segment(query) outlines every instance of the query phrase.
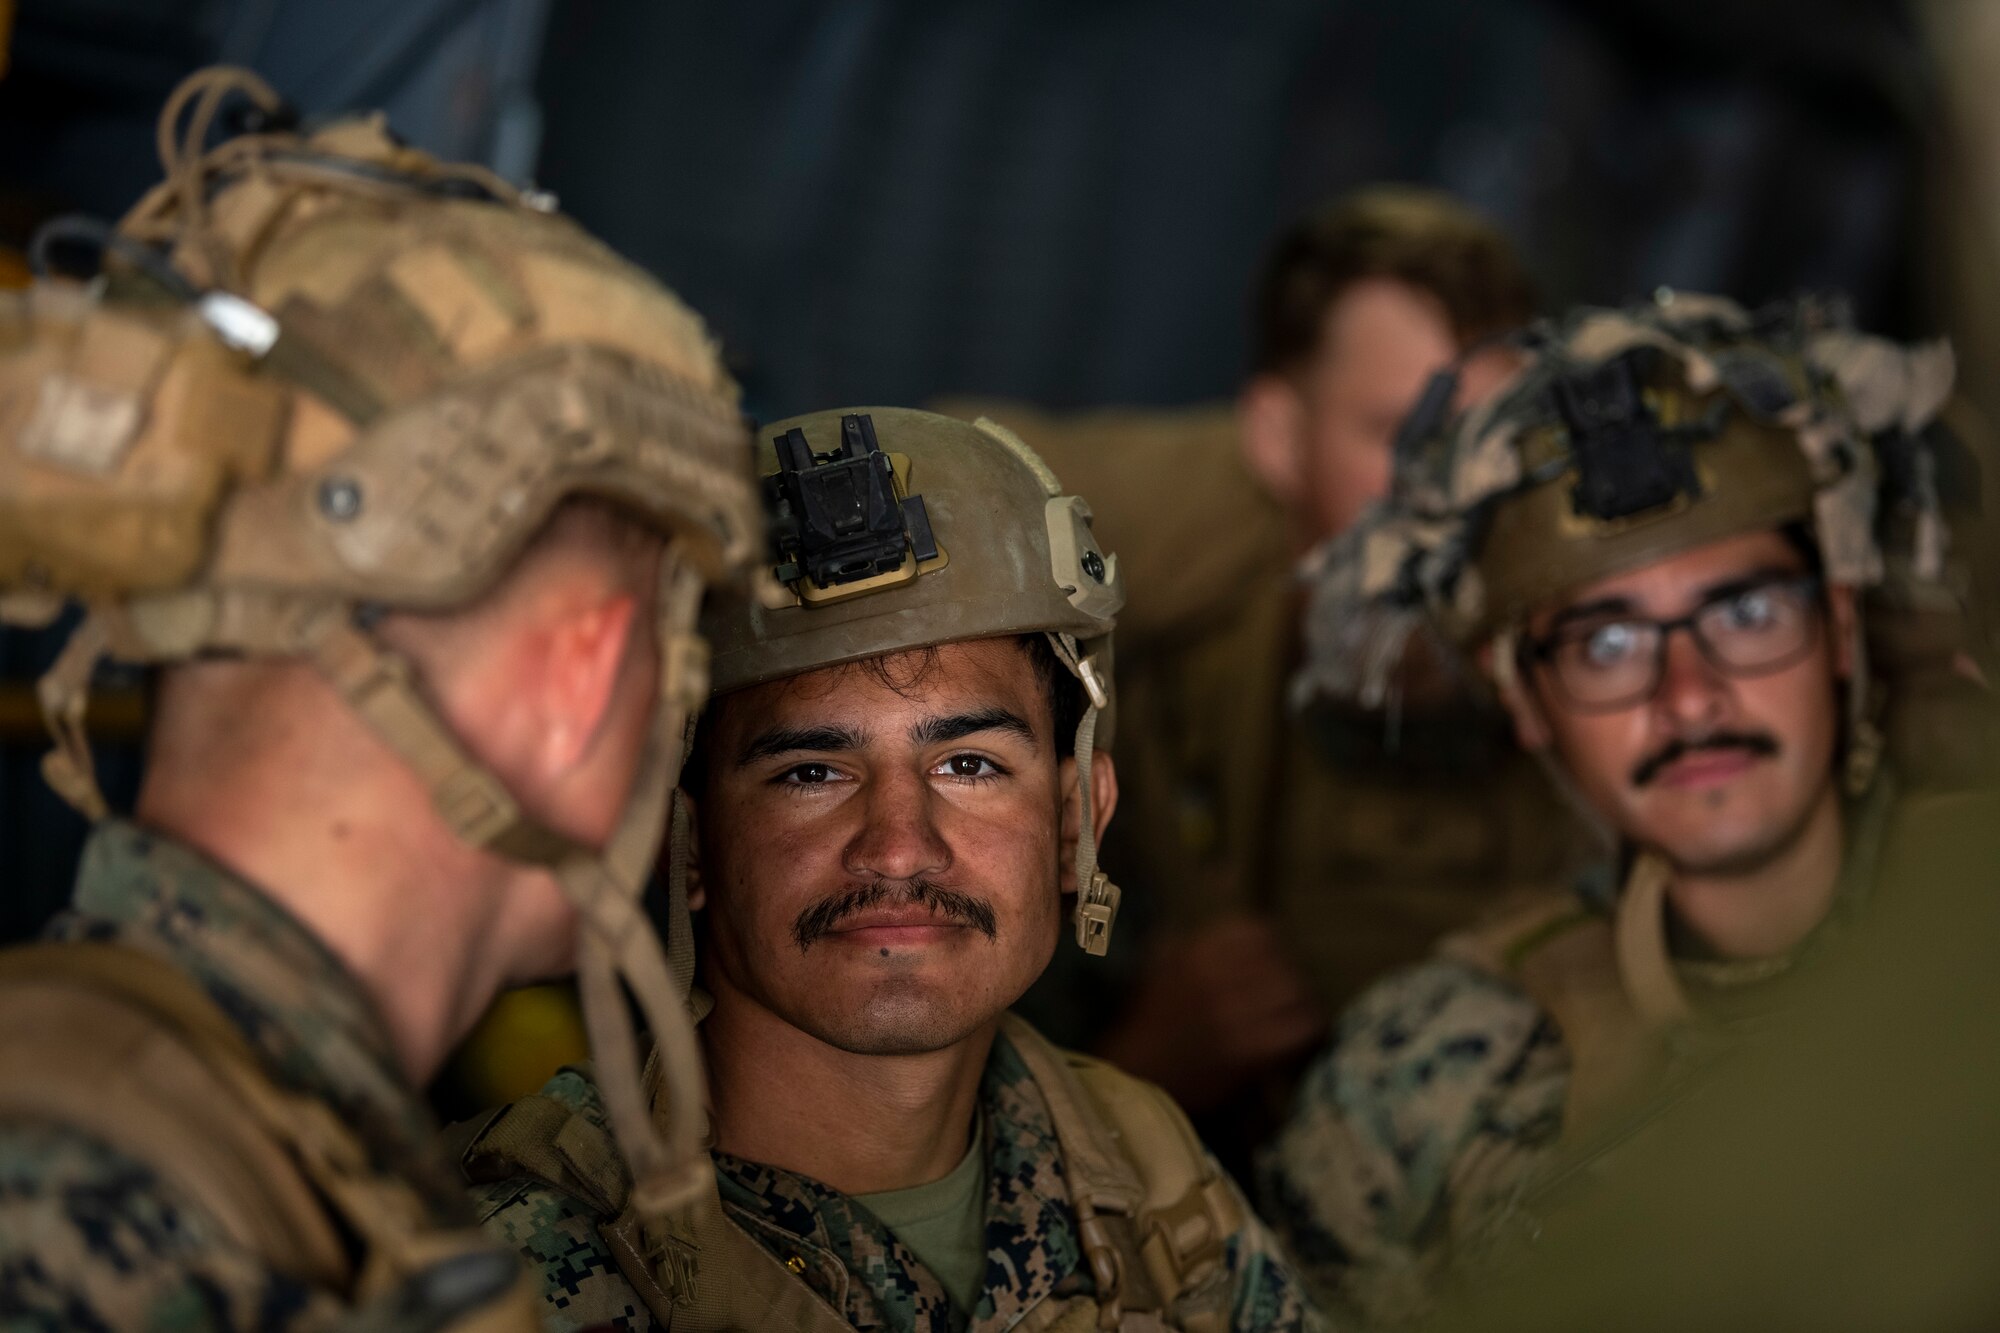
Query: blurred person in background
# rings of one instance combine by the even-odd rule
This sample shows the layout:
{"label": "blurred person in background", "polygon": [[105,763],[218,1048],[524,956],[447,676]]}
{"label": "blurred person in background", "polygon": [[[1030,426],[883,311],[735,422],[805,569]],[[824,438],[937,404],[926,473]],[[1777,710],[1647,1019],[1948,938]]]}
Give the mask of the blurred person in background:
{"label": "blurred person in background", "polygon": [[[1273,243],[1254,292],[1254,369],[1233,408],[1098,412],[1028,423],[1063,474],[1086,478],[1100,528],[1119,542],[1135,597],[1121,629],[1119,750],[1125,811],[1109,841],[1135,888],[1136,937],[1116,973],[1120,986],[1060,968],[1027,1000],[1028,1012],[1169,1089],[1195,1112],[1214,1111],[1261,1077],[1284,1071],[1323,1039],[1327,1016],[1377,975],[1411,961],[1510,885],[1545,882],[1579,859],[1586,834],[1511,741],[1502,712],[1436,654],[1413,666],[1386,710],[1318,704],[1294,717],[1285,690],[1300,653],[1302,597],[1293,567],[1302,551],[1349,528],[1388,489],[1395,432],[1437,370],[1461,357],[1460,401],[1484,398],[1516,368],[1512,350],[1486,342],[1533,315],[1533,285],[1503,235],[1446,195],[1384,185],[1357,192],[1303,218]],[[1204,1127],[1233,1151],[1272,1123],[1255,1094]]]}
{"label": "blurred person in background", "polygon": [[[1785,1328],[1861,1333],[1892,1329],[1941,1333],[2000,1325],[2000,1273],[1992,1262],[1992,1237],[2000,1233],[2000,1072],[1991,1017],[2000,1010],[2000,973],[1992,966],[1992,941],[2000,936],[2000,896],[1992,890],[2000,855],[2000,794],[1990,788],[1935,799],[1900,821],[1886,849],[1868,947],[1823,970],[1753,1049],[1717,1067],[1699,1096],[1677,1100],[1608,1151],[1580,1162],[1529,1198],[1537,1224],[1493,1258],[1494,1279],[1453,1292],[1430,1327],[1437,1333],[1678,1333],[1691,1329],[1746,1333]],[[1683,1280],[1663,1280],[1664,1255],[1673,1269]]]}
{"label": "blurred person in background", "polygon": [[1408,1321],[1521,1215],[1522,1197],[1646,1103],[1760,1030],[1799,975],[1863,934],[1886,832],[1930,791],[1967,781],[1955,762],[1939,774],[1885,761],[1882,701],[1863,629],[1862,591],[1890,581],[1942,582],[1949,542],[1928,476],[1953,365],[1944,343],[1910,348],[1858,334],[1831,303],[1790,302],[1752,315],[1722,299],[1664,292],[1652,305],[1576,311],[1529,334],[1530,367],[1488,408],[1416,420],[1389,505],[1320,553],[1306,687],[1365,697],[1420,625],[1433,622],[1487,666],[1521,743],[1617,841],[1617,853],[1570,888],[1529,895],[1442,943],[1433,959],[1376,984],[1344,1014],[1333,1043],[1304,1077],[1292,1119],[1259,1163],[1261,1197],[1322,1299],[1379,1327]]}

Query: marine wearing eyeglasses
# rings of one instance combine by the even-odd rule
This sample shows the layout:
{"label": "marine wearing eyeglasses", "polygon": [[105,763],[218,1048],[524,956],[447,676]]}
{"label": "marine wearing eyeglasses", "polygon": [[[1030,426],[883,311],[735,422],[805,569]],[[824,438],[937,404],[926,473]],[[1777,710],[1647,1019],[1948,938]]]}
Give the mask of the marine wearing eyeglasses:
{"label": "marine wearing eyeglasses", "polygon": [[1710,589],[1688,614],[1664,620],[1637,615],[1629,597],[1611,596],[1584,601],[1554,616],[1547,636],[1524,642],[1524,659],[1547,666],[1550,680],[1566,708],[1585,713],[1616,712],[1648,701],[1663,681],[1673,632],[1686,630],[1703,660],[1715,671],[1734,678],[1754,678],[1790,667],[1813,649],[1821,583],[1816,575],[1789,576],[1766,571]]}
{"label": "marine wearing eyeglasses", "polygon": [[1444,940],[1432,961],[1383,980],[1346,1013],[1332,1045],[1305,1077],[1290,1123],[1260,1163],[1263,1204],[1324,1299],[1378,1327],[1420,1315],[1444,1284],[1480,1270],[1470,1260],[1533,1213],[1536,1192],[1635,1113],[1752,1033],[1791,976],[1856,935],[1896,787],[1884,770],[1856,596],[1884,571],[1880,531],[1911,534],[1895,561],[1935,577],[1947,542],[1931,495],[1881,480],[1925,474],[1933,442],[1925,433],[1952,383],[1947,347],[1904,348],[1854,332],[1835,308],[1804,302],[1751,314],[1724,300],[1676,294],[1642,307],[1576,311],[1525,336],[1530,366],[1489,408],[1405,425],[1393,495],[1358,531],[1321,552],[1305,691],[1375,699],[1407,636],[1427,616],[1484,668],[1511,716],[1518,740],[1606,833],[1612,852],[1586,882],[1517,903],[1485,925]]}

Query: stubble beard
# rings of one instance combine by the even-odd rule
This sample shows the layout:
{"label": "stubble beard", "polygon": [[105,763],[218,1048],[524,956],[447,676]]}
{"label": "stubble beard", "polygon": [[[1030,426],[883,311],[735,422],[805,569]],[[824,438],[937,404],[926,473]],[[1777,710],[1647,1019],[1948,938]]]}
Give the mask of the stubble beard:
{"label": "stubble beard", "polygon": [[1806,835],[1819,808],[1821,793],[1816,791],[1786,823],[1745,845],[1707,855],[1679,856],[1667,847],[1659,849],[1678,876],[1728,879],[1754,876],[1767,870],[1795,849]]}

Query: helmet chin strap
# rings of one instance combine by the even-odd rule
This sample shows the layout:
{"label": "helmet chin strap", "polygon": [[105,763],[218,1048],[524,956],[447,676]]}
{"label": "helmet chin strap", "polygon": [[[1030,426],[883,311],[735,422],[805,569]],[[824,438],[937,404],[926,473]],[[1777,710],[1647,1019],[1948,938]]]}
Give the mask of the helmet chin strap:
{"label": "helmet chin strap", "polygon": [[[582,918],[578,978],[595,1068],[615,1136],[632,1171],[634,1207],[664,1217],[692,1204],[709,1182],[703,1071],[688,1009],[641,899],[666,828],[669,800],[678,780],[686,721],[707,692],[707,649],[695,629],[704,582],[673,543],[662,555],[656,623],[661,662],[660,689],[650,736],[620,822],[601,853],[548,828],[522,810],[495,774],[471,757],[416,688],[409,666],[345,614],[324,616],[306,630],[302,650],[370,728],[426,782],[440,815],[460,839],[509,860],[549,869]],[[637,1036],[625,997],[630,990],[659,1049],[666,1103],[656,1115],[647,1100]]]}
{"label": "helmet chin strap", "polygon": [[[703,1068],[683,989],[640,903],[667,829],[673,792],[678,784],[687,721],[707,692],[707,647],[695,632],[703,585],[699,575],[670,552],[663,558],[660,599],[661,694],[640,772],[625,812],[601,858],[571,858],[557,868],[557,877],[586,921],[579,959],[579,982],[598,1078],[612,1125],[634,1176],[632,1205],[643,1214],[666,1216],[693,1204],[709,1181]],[[621,979],[637,1000],[659,1052],[665,1106],[651,1106]],[[675,920],[673,950],[692,958],[692,943]]]}
{"label": "helmet chin strap", "polygon": [[1846,693],[1847,731],[1841,774],[1843,791],[1849,798],[1859,798],[1871,788],[1879,771],[1886,743],[1875,717],[1872,678],[1868,663],[1866,638],[1858,595],[1849,638],[1850,667]]}
{"label": "helmet chin strap", "polygon": [[1109,695],[1098,673],[1096,663],[1073,635],[1051,632],[1046,635],[1057,656],[1080,681],[1090,699],[1076,731],[1073,754],[1077,765],[1080,825],[1074,861],[1077,899],[1073,915],[1077,944],[1094,957],[1106,954],[1123,892],[1098,868],[1092,780],[1096,730],[1100,711],[1108,706]]}

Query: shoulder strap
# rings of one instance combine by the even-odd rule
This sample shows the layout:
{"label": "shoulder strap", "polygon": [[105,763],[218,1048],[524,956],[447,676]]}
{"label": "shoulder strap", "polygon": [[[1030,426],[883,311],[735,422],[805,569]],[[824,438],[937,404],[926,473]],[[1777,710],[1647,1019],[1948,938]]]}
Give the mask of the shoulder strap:
{"label": "shoulder strap", "polygon": [[[361,1144],[326,1104],[274,1084],[241,1034],[197,983],[150,953],[112,944],[39,944],[0,952],[0,1007],[11,1020],[0,1031],[0,1117],[44,1120],[73,1127],[144,1163],[214,1219],[236,1243],[281,1273],[342,1293],[356,1304],[388,1296],[422,1269],[493,1247],[477,1229],[441,1229],[429,1223],[423,1203],[407,1184],[374,1171]],[[510,1299],[489,1300],[449,1326],[461,1329],[514,1330],[536,1327],[524,1288],[517,1282]]]}
{"label": "shoulder strap", "polygon": [[249,1057],[241,1038],[192,982],[148,955],[113,945],[32,945],[0,954],[0,1005],[10,1017],[0,1034],[0,1116],[43,1119],[75,1128],[146,1164],[218,1222],[236,1242],[262,1255],[278,1270],[327,1288],[344,1289],[354,1279],[353,1263],[326,1211],[285,1151],[212,1065],[215,1058],[235,1062]]}
{"label": "shoulder strap", "polygon": [[1081,1237],[1097,1285],[1099,1301],[1116,1321],[1133,1314],[1135,1324],[1163,1319],[1192,1333],[1226,1328],[1229,1296],[1224,1279],[1225,1246],[1245,1222],[1229,1184],[1212,1163],[1184,1114],[1165,1092],[1097,1060],[1057,1049],[1024,1021],[1009,1014],[1003,1030],[1035,1080],[1048,1106],[1063,1152]]}
{"label": "shoulder strap", "polygon": [[[674,1333],[763,1333],[852,1333],[847,1321],[725,1214],[712,1174],[690,1213],[670,1220],[643,1216],[630,1202],[631,1179],[609,1131],[562,1103],[536,1093],[451,1131],[464,1145],[457,1158],[464,1173],[473,1184],[522,1176],[573,1196],[599,1217],[598,1232],[621,1272],[662,1328]],[[648,1084],[660,1077],[657,1063],[648,1068]]]}
{"label": "shoulder strap", "polygon": [[1568,892],[1552,891],[1524,897],[1486,923],[1446,938],[1439,953],[1524,991],[1558,1025],[1572,1065],[1563,1109],[1566,1134],[1624,1106],[1662,1060],[1660,1025],[1645,1018],[1630,998],[1620,944],[1612,922]]}

